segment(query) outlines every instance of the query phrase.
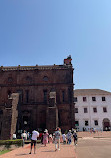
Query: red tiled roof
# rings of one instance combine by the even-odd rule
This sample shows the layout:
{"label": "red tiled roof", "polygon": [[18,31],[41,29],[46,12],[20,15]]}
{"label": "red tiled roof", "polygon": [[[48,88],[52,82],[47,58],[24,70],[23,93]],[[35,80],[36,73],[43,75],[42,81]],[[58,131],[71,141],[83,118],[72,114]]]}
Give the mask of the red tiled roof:
{"label": "red tiled roof", "polygon": [[111,92],[105,91],[106,90],[96,89],[77,89],[75,90],[74,91],[74,95],[97,95],[95,94],[100,95],[111,95]]}

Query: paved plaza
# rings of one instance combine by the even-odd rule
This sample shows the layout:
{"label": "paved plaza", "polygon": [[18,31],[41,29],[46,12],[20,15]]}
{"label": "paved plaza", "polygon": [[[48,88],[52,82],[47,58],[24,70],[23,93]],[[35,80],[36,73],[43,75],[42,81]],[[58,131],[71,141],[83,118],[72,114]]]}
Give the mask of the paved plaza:
{"label": "paved plaza", "polygon": [[78,135],[79,136],[78,145],[76,146],[74,146],[73,141],[71,145],[63,145],[61,142],[61,150],[55,152],[55,144],[47,144],[47,147],[44,147],[44,145],[38,144],[37,143],[37,147],[36,154],[33,153],[33,149],[31,155],[29,154],[30,150],[30,144],[24,146],[23,148],[21,147],[14,150],[5,154],[1,155],[0,158],[106,158],[111,158],[111,131],[107,132],[99,132],[95,133],[85,132],[79,132]]}
{"label": "paved plaza", "polygon": [[44,145],[38,144],[37,143],[37,147],[36,154],[33,153],[33,149],[32,152],[32,154],[29,154],[30,149],[30,145],[25,145],[22,149],[22,147],[16,149],[12,151],[0,156],[0,158],[106,158],[111,158],[111,138],[100,138],[82,137],[84,138],[79,138],[78,145],[76,146],[75,147],[73,143],[70,145],[65,145],[61,144],[61,150],[59,151],[55,151],[55,145],[53,144],[48,144],[47,147],[44,147]]}
{"label": "paved plaza", "polygon": [[87,137],[83,138],[80,138],[78,142],[78,145],[75,150],[77,157],[78,158],[111,158],[111,138],[96,138]]}

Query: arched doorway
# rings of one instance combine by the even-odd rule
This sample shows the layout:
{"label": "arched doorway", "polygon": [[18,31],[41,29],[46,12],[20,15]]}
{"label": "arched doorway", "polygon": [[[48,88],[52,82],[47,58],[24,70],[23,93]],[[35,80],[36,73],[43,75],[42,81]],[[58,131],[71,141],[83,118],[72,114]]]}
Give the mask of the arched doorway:
{"label": "arched doorway", "polygon": [[110,120],[108,118],[104,118],[103,121],[103,130],[105,131],[110,130]]}

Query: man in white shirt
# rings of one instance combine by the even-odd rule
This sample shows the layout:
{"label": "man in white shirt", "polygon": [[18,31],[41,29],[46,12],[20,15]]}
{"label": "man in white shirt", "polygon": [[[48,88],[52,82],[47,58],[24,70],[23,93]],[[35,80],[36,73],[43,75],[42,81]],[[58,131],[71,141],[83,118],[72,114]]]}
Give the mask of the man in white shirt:
{"label": "man in white shirt", "polygon": [[26,139],[27,141],[27,135],[25,129],[24,131],[21,135],[23,141],[22,148],[24,146],[25,142]]}
{"label": "man in white shirt", "polygon": [[34,143],[34,155],[35,153],[36,147],[37,137],[39,137],[39,132],[35,130],[33,131],[32,131],[31,144],[30,154],[29,152],[30,155],[32,151],[32,147]]}
{"label": "man in white shirt", "polygon": [[16,134],[13,134],[13,139],[16,139]]}

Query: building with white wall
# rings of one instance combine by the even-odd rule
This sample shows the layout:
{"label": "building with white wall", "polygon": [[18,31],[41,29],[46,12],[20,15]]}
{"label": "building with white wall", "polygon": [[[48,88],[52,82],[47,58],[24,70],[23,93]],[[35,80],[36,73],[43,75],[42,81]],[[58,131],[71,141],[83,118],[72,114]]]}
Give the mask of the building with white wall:
{"label": "building with white wall", "polygon": [[111,124],[111,92],[103,91],[105,90],[95,89],[76,89],[78,90],[74,90],[74,94],[75,112],[75,124],[77,129],[78,127],[79,131],[83,131],[85,128],[87,131],[91,129],[89,128],[94,128],[97,130],[110,130]]}

